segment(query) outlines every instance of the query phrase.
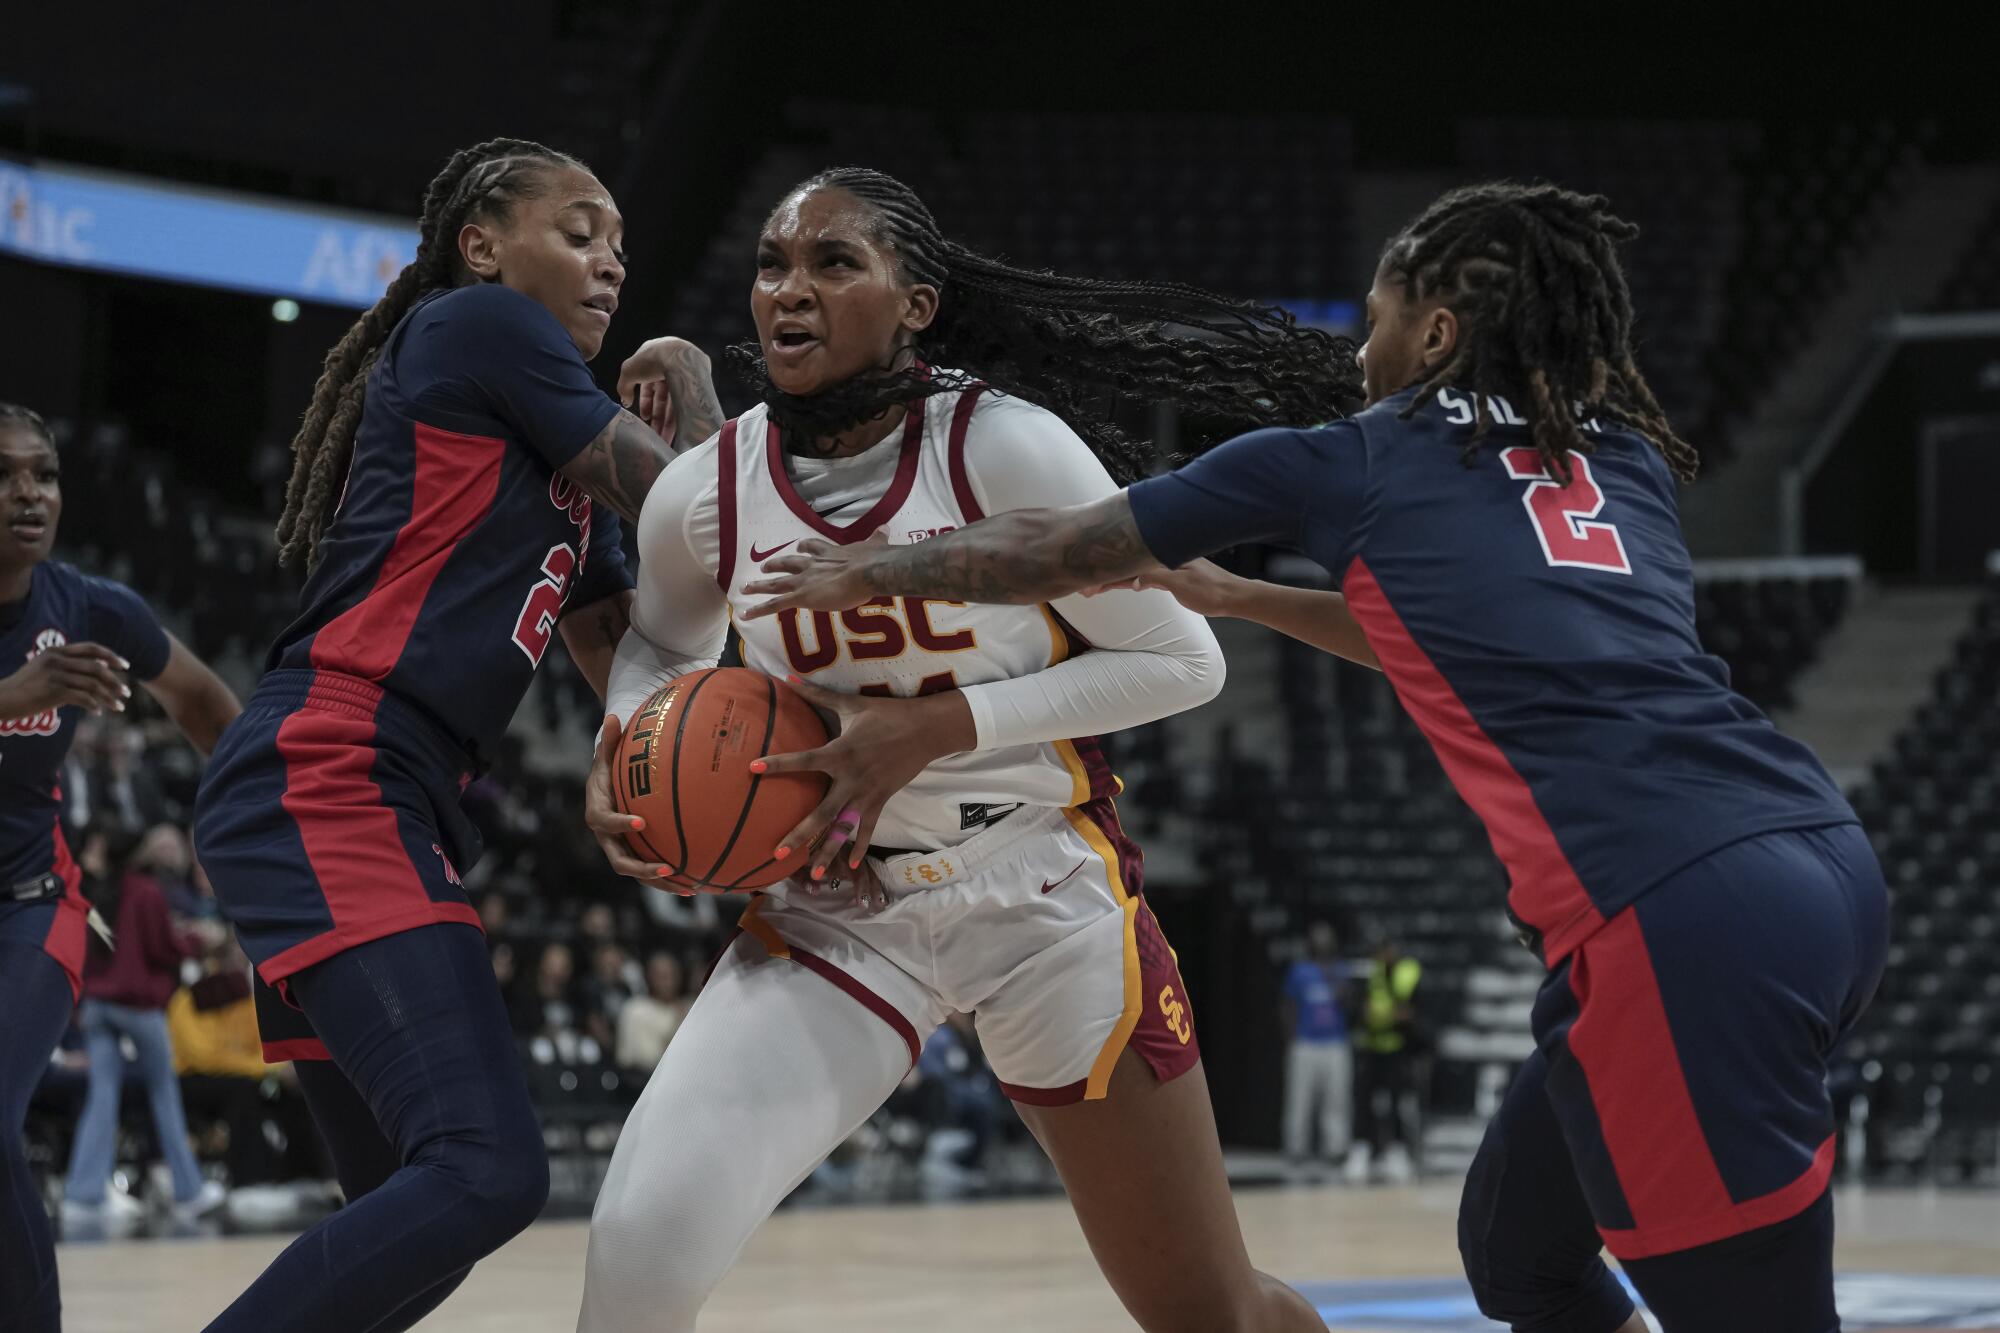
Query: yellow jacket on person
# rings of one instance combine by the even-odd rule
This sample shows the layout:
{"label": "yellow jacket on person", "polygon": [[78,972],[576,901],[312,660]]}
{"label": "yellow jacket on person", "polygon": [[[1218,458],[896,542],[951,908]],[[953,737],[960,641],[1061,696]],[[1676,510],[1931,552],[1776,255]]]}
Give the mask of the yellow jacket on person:
{"label": "yellow jacket on person", "polygon": [[176,1073],[261,1078],[270,1071],[264,1062],[253,1001],[247,998],[208,1011],[197,1010],[190,990],[183,988],[175,992],[167,1004],[166,1016]]}

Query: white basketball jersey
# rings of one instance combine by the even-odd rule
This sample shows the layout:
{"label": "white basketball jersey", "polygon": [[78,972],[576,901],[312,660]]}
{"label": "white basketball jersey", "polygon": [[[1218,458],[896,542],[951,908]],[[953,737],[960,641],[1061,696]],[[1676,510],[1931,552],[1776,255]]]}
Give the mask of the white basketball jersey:
{"label": "white basketball jersey", "polygon": [[[892,544],[909,545],[983,517],[964,470],[964,434],[983,393],[975,388],[933,396],[909,413],[901,437],[898,465],[886,492],[857,519],[840,525],[814,512],[792,484],[775,428],[761,404],[725,425],[718,440],[719,563],[717,577],[741,637],[745,665],[780,678],[791,672],[833,691],[908,696],[1029,675],[1083,648],[1047,606],[975,605],[910,597],[882,597],[840,613],[795,611],[745,622],[741,584],[758,577],[762,562],[809,537],[851,544],[883,530]],[[927,850],[961,843],[1017,804],[1066,808],[1118,790],[1093,737],[952,755],[933,764],[886,806],[872,839],[877,846]]]}

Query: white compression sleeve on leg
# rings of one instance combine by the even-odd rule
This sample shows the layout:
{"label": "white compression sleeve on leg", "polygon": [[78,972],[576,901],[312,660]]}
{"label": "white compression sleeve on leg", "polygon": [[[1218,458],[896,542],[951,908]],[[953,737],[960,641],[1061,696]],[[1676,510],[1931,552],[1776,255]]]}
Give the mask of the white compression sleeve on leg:
{"label": "white compression sleeve on leg", "polygon": [[691,1333],[700,1309],[759,1226],[792,1189],[884,1102],[909,1070],[909,1047],[881,1019],[802,966],[770,957],[747,935],[728,950],[671,1043],[623,1128],[593,1214],[578,1333]]}

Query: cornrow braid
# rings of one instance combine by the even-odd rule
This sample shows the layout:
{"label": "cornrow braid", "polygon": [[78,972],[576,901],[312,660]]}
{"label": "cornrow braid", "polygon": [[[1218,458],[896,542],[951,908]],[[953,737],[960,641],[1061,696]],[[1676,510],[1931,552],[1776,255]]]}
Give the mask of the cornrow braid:
{"label": "cornrow braid", "polygon": [[[868,419],[891,405],[980,382],[1048,408],[1068,422],[1122,485],[1150,471],[1152,449],[1122,432],[1108,412],[1113,401],[1176,401],[1201,422],[1309,425],[1336,417],[1363,395],[1352,341],[1299,325],[1282,309],[1235,300],[1184,283],[1081,278],[1018,267],[948,240],[914,190],[883,172],[846,166],[820,172],[787,192],[786,199],[830,188],[846,191],[870,206],[879,239],[894,251],[906,278],[940,290],[939,310],[931,325],[916,336],[914,362],[885,375],[862,377],[803,399],[777,391],[755,343],[730,348],[727,358],[769,405],[781,428],[824,437]],[[1196,449],[1216,440],[1197,425]],[[955,375],[932,367],[965,367]]]}
{"label": "cornrow braid", "polygon": [[1402,415],[1409,416],[1447,386],[1467,389],[1475,403],[1476,425],[1464,455],[1470,464],[1491,423],[1486,405],[1489,395],[1525,392],[1531,436],[1550,475],[1570,482],[1569,454],[1594,448],[1579,419],[1604,413],[1654,442],[1680,480],[1692,481],[1700,465],[1696,451],[1676,434],[1633,358],[1633,306],[1616,247],[1638,235],[1637,226],[1610,213],[1608,199],[1551,186],[1497,182],[1456,189],[1444,195],[1386,245],[1380,267],[1399,280],[1410,300],[1439,296],[1460,319],[1460,333],[1454,353],[1435,369]]}
{"label": "cornrow braid", "polygon": [[552,166],[588,167],[569,155],[525,139],[496,138],[456,151],[426,189],[420,216],[418,250],[377,301],[330,350],[292,445],[293,464],[276,533],[281,564],[304,558],[309,568],[316,562],[318,542],[333,515],[345,482],[371,369],[390,333],[423,295],[435,289],[458,285],[467,278],[456,240],[465,223],[476,218],[504,221],[514,203],[537,193],[541,168]]}
{"label": "cornrow braid", "polygon": [[15,426],[33,431],[53,448],[55,443],[52,432],[41,415],[27,407],[7,402],[0,402],[0,427]]}

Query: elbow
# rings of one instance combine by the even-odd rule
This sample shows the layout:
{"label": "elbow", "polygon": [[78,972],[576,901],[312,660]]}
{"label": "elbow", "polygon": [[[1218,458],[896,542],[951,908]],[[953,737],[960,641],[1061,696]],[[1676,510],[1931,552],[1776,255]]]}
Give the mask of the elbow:
{"label": "elbow", "polygon": [[1226,682],[1227,672],[1226,661],[1219,646],[1211,639],[1205,651],[1193,656],[1190,663],[1191,691],[1190,708],[1207,704],[1219,696]]}

